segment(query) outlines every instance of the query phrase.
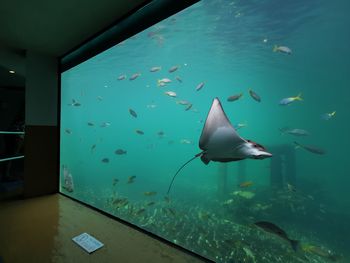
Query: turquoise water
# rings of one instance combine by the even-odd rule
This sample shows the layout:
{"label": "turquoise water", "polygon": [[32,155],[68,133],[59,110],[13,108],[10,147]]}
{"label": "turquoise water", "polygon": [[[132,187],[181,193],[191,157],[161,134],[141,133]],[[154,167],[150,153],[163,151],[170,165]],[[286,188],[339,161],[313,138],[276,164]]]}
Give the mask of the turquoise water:
{"label": "turquoise water", "polygon": [[[63,167],[61,171],[61,191],[217,262],[328,262],[332,260],[349,263],[347,246],[350,242],[350,210],[348,150],[350,146],[349,106],[350,98],[349,82],[350,42],[349,19],[347,13],[350,7],[350,1],[340,0],[335,4],[330,1],[266,1],[231,1],[205,0],[159,23],[62,74],[61,137],[61,164],[75,183],[70,188],[65,185]],[[234,162],[224,164],[213,161],[207,166],[197,159],[188,164],[177,177],[169,196],[165,194],[173,175],[180,166],[199,152],[198,141],[212,101],[215,96],[219,98],[226,113],[233,125],[244,124],[237,132],[244,138],[250,139],[266,147],[274,155],[271,159]],[[259,221],[270,221],[282,228],[290,238],[300,240],[299,252],[294,252],[288,241],[253,225]],[[309,136],[297,136],[280,132],[283,127],[303,129],[309,132]],[[326,152],[320,155],[295,146],[294,140],[303,145],[312,145]],[[281,99],[299,95],[304,99],[285,106],[278,105]],[[272,51],[275,45],[290,47],[292,55]],[[261,98],[260,104],[249,96],[248,89],[255,91]],[[239,100],[229,103],[226,98],[243,93]],[[180,105],[179,100],[186,100],[193,105],[191,109],[185,110],[188,105]],[[159,80],[168,77],[172,82],[161,87]],[[325,121],[321,116],[335,111],[335,116]],[[165,95],[167,91],[176,92],[176,98]],[[150,72],[150,67],[162,67],[158,72]],[[141,73],[135,80],[128,80],[134,73]],[[195,90],[201,81],[205,85],[200,91]],[[129,108],[137,112],[137,119],[130,114]],[[125,150],[126,154],[114,154],[117,149]],[[251,182],[251,186],[241,187],[241,182]],[[174,66],[179,68],[174,72],[167,71]],[[126,79],[118,80],[125,73]],[[271,178],[271,172],[278,177]],[[277,148],[284,146],[280,153]]]}

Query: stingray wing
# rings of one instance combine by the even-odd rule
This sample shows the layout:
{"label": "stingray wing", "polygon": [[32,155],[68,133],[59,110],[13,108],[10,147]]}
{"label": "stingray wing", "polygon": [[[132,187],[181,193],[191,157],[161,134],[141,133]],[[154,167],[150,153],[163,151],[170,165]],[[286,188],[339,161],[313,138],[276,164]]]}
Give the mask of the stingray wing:
{"label": "stingray wing", "polygon": [[234,128],[231,124],[224,111],[218,98],[214,98],[213,102],[209,112],[199,141],[199,145],[200,149],[204,150],[215,149],[219,149],[224,147],[228,147],[232,148],[246,142],[243,138],[240,137]]}

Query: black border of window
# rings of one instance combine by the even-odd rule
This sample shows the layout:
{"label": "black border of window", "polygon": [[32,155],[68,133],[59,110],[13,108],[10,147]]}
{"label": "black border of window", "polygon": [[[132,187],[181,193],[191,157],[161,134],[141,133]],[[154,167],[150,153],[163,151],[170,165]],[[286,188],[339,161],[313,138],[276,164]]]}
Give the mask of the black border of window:
{"label": "black border of window", "polygon": [[165,19],[174,14],[183,10],[201,0],[157,0],[153,1],[147,0],[105,29],[97,33],[75,48],[58,58],[59,67],[58,68],[58,111],[58,160],[57,183],[57,192],[62,195],[69,198],[106,216],[149,236],[196,258],[204,262],[214,262],[188,249],[171,242],[164,238],[154,234],[140,227],[95,207],[63,193],[59,191],[60,177],[60,153],[61,119],[61,73],[97,55],[136,34]]}

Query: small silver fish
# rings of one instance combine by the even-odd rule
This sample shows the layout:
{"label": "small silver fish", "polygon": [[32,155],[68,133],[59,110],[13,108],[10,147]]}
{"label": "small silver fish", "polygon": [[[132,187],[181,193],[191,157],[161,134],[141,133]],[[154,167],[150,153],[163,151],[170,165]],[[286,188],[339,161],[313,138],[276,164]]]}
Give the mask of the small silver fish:
{"label": "small silver fish", "polygon": [[126,75],[124,74],[122,75],[121,75],[116,79],[121,80],[122,80],[126,79]]}
{"label": "small silver fish", "polygon": [[99,126],[102,127],[109,127],[111,124],[108,122],[104,122]]}
{"label": "small silver fish", "polygon": [[182,79],[178,76],[175,77],[175,78],[178,82],[182,83]]}
{"label": "small silver fish", "polygon": [[180,142],[182,144],[192,144],[194,143],[190,140],[186,139],[181,139]]}
{"label": "small silver fish", "polygon": [[172,73],[176,71],[179,67],[177,66],[173,66],[167,71],[170,73]]}
{"label": "small silver fish", "polygon": [[180,100],[176,101],[177,104],[184,105],[188,105],[191,103],[189,101],[185,100]]}
{"label": "small silver fish", "polygon": [[154,104],[150,104],[146,105],[147,108],[152,109],[156,108],[157,106],[157,105],[153,103]]}
{"label": "small silver fish", "polygon": [[307,136],[311,134],[307,131],[302,129],[294,129],[282,128],[279,130],[283,133],[292,135],[297,136]]}
{"label": "small silver fish", "polygon": [[194,104],[189,104],[185,109],[185,111],[187,111],[191,109],[193,105]]}
{"label": "small silver fish", "polygon": [[233,127],[237,130],[243,128],[247,126],[247,123],[239,123]]}
{"label": "small silver fish", "polygon": [[273,52],[277,52],[284,53],[290,55],[292,54],[292,51],[289,47],[285,46],[279,46],[275,45],[273,48]]}
{"label": "small silver fish", "polygon": [[204,87],[205,83],[203,82],[202,82],[198,84],[196,88],[196,91],[198,91],[202,89]]}
{"label": "small silver fish", "polygon": [[90,126],[94,126],[94,123],[90,122],[87,122],[87,125]]}
{"label": "small silver fish", "polygon": [[241,98],[243,95],[241,92],[240,94],[229,96],[227,99],[228,102],[233,102]]}
{"label": "small silver fish", "polygon": [[128,79],[130,80],[134,80],[140,76],[142,74],[140,73],[135,73]]}
{"label": "small silver fish", "polygon": [[72,134],[72,131],[69,129],[65,129],[65,132],[68,134]]}
{"label": "small silver fish", "polygon": [[156,72],[161,70],[161,67],[160,66],[156,66],[149,69],[151,70],[148,71],[152,72]]}
{"label": "small silver fish", "polygon": [[171,91],[166,91],[168,92],[164,92],[165,94],[171,97],[176,97],[177,95],[175,92]]}
{"label": "small silver fish", "polygon": [[249,93],[252,98],[258,102],[261,102],[261,100],[260,96],[256,94],[253,90],[249,89]]}
{"label": "small silver fish", "polygon": [[159,79],[157,82],[157,85],[160,86],[164,86],[172,82],[170,79],[166,78],[161,78],[163,79]]}

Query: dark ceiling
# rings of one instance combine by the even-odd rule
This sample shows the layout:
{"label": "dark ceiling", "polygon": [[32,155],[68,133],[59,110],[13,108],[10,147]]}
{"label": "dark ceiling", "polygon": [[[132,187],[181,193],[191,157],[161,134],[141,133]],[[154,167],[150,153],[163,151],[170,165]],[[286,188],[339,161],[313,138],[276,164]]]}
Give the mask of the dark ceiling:
{"label": "dark ceiling", "polygon": [[2,1],[0,11],[0,43],[14,48],[34,51],[54,56],[60,56],[78,45],[95,34],[113,23],[131,11],[143,4],[146,0],[76,0],[72,1],[66,0],[53,1],[41,0],[12,0],[10,1]]}
{"label": "dark ceiling", "polygon": [[[0,11],[0,87],[17,86],[24,86],[25,68],[25,59],[23,55],[26,50],[32,51],[56,57],[63,55],[134,10],[142,6],[147,1],[143,0],[76,0],[72,1],[66,0],[53,1],[39,0],[13,0],[9,1],[2,1]],[[17,74],[10,74],[9,69],[14,69]]]}

